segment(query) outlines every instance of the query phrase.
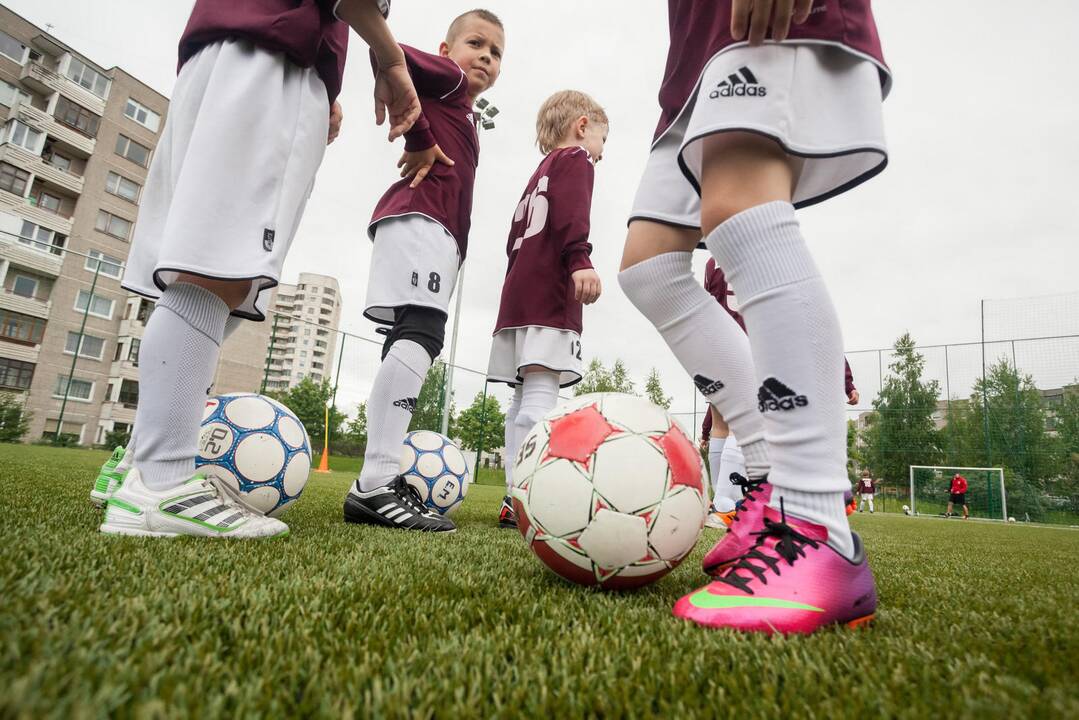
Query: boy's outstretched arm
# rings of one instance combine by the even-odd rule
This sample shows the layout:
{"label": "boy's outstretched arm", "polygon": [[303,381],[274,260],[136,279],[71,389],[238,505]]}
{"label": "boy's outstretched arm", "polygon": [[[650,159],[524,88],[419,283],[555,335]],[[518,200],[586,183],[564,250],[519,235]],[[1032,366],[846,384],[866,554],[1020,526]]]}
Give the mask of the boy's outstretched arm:
{"label": "boy's outstretched arm", "polygon": [[376,63],[374,92],[376,124],[382,125],[388,115],[390,123],[389,140],[393,141],[409,130],[420,114],[420,103],[414,86],[406,67],[404,54],[394,38],[383,14],[382,3],[375,0],[340,0],[336,8],[337,16],[351,26],[369,46]]}

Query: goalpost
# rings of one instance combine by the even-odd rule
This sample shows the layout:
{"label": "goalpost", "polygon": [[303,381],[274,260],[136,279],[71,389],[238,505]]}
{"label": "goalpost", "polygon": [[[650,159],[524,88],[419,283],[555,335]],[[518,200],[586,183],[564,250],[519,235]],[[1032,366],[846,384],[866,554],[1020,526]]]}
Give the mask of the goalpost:
{"label": "goalpost", "polygon": [[[949,501],[951,479],[956,472],[968,480],[967,501],[971,516],[1008,521],[1007,503],[1003,468],[940,466],[919,466],[913,465],[909,467],[910,479],[910,505],[912,513],[931,514],[943,514]],[[962,507],[953,507],[953,513],[962,513]]]}

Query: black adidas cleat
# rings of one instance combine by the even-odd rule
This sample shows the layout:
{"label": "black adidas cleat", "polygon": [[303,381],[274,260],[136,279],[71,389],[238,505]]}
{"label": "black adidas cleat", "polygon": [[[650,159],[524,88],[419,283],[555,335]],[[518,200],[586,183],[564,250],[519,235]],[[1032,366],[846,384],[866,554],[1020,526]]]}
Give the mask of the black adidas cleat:
{"label": "black adidas cleat", "polygon": [[499,514],[498,524],[500,528],[518,528],[516,514],[513,508],[509,496],[504,496]]}
{"label": "black adidas cleat", "polygon": [[349,491],[344,502],[344,521],[351,523],[373,525],[414,531],[443,533],[456,531],[456,526],[449,518],[442,516],[426,507],[421,501],[419,494],[399,474],[390,484],[365,493],[360,491],[358,485]]}

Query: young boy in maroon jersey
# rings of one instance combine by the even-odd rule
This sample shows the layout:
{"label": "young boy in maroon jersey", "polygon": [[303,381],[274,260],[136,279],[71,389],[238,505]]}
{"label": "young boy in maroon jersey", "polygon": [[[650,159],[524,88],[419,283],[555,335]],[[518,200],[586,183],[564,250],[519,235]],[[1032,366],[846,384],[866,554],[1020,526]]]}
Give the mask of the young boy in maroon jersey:
{"label": "young boy in maroon jersey", "polygon": [[875,513],[874,502],[874,498],[876,486],[876,482],[871,476],[868,469],[864,469],[861,474],[858,483],[857,491],[859,495],[859,500],[858,511],[863,512],[867,503],[871,514]]}
{"label": "young boy in maroon jersey", "polygon": [[275,286],[327,144],[337,133],[341,115],[335,101],[341,87],[349,23],[368,41],[376,58],[376,105],[379,122],[389,108],[392,139],[409,128],[419,111],[419,101],[404,66],[404,57],[384,21],[390,3],[371,0],[196,0],[179,45],[179,70],[167,121],[150,169],[123,285],[128,290],[158,300],[141,345],[141,393],[135,425],[137,437],[114,474],[121,485],[108,496],[102,532],[125,535],[254,538],[286,534],[289,528],[278,520],[258,515],[239,503],[222,479],[196,472],[195,463],[202,412],[229,318],[263,320],[270,289]]}
{"label": "young boy in maroon jersey", "polygon": [[399,164],[404,179],[392,185],[377,204],[368,230],[374,244],[364,315],[370,319],[389,326],[382,354],[383,359],[368,401],[369,438],[363,468],[344,501],[345,521],[425,532],[451,532],[456,529],[452,521],[424,507],[418,494],[405,482],[398,469],[400,450],[426,373],[443,347],[448,307],[460,265],[466,255],[475,175],[480,151],[473,102],[497,81],[506,39],[500,20],[487,10],[472,10],[454,19],[436,56],[403,45],[408,70],[420,96],[422,113],[406,137],[405,152]]}
{"label": "young boy in maroon jersey", "polygon": [[[717,549],[726,567],[717,581],[677,602],[673,613],[703,625],[770,632],[810,632],[830,623],[860,624],[872,618],[876,604],[875,584],[859,539],[851,533],[842,505],[846,487],[845,421],[839,372],[843,343],[836,313],[800,230],[794,208],[814,204],[853,187],[881,171],[887,161],[880,102],[890,83],[868,0],[668,0],[671,44],[659,99],[663,113],[634,207],[619,279],[628,297],[654,324],[690,376],[703,378],[702,393],[722,413],[741,443],[750,480],[769,482],[738,513],[748,532],[728,532]],[[740,300],[748,337],[693,279],[689,256],[702,236]]]}
{"label": "young boy in maroon jersey", "polygon": [[530,179],[515,210],[507,244],[508,266],[489,360],[488,381],[507,383],[516,389],[505,418],[506,494],[499,515],[500,527],[517,527],[509,495],[512,488],[512,464],[521,442],[534,425],[556,406],[559,388],[571,386],[582,379],[582,304],[593,304],[601,293],[601,282],[590,261],[589,228],[595,164],[601,160],[608,131],[608,119],[602,107],[584,93],[568,90],[551,95],[543,104],[537,118],[537,143],[545,156]]}

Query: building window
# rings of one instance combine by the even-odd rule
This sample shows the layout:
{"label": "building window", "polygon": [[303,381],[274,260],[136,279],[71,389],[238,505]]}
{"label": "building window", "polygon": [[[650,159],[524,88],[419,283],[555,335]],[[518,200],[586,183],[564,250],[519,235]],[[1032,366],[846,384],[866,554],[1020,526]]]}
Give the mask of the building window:
{"label": "building window", "polygon": [[[99,360],[103,359],[105,340],[102,338],[83,334],[78,354],[81,357]],[[74,354],[76,345],[79,343],[79,332],[68,331],[64,354]]]}
{"label": "building window", "polygon": [[107,176],[106,183],[106,191],[137,204],[141,188],[140,185],[114,172],[110,171]]}
{"label": "building window", "polygon": [[91,138],[96,138],[99,128],[101,118],[97,115],[61,95],[56,105],[54,116],[59,122],[70,127]]}
{"label": "building window", "polygon": [[59,234],[52,230],[35,224],[29,221],[24,220],[18,240],[42,252],[49,252],[56,255],[62,255],[66,240],[66,236]]}
{"label": "building window", "polygon": [[139,396],[139,386],[137,381],[131,380],[126,378],[122,380],[118,398],[119,402],[127,407],[132,408],[137,407]]}
{"label": "building window", "polygon": [[136,320],[143,324],[147,323],[154,309],[154,304],[150,301],[144,298],[139,298],[139,303],[138,310],[136,314]]}
{"label": "building window", "polygon": [[137,338],[133,338],[131,341],[127,360],[137,367],[139,362],[139,353],[141,344],[141,340]]}
{"label": "building window", "polygon": [[43,137],[42,133],[32,128],[17,120],[12,120],[9,124],[9,131],[8,138],[11,143],[23,148],[36,155],[40,153],[43,141]]}
{"label": "building window", "polygon": [[125,241],[129,240],[133,223],[126,219],[103,210],[99,210],[94,229]]}
{"label": "building window", "polygon": [[66,70],[66,76],[71,80],[104,100],[108,95],[109,81],[106,76],[90,67],[79,59],[72,55]]}
{"label": "building window", "polygon": [[61,204],[61,198],[42,191],[38,193],[35,199],[38,208],[53,214],[60,214]]}
{"label": "building window", "polygon": [[42,159],[48,164],[66,173],[71,173],[72,162],[70,158],[56,153],[52,143],[47,143],[42,154]]}
{"label": "building window", "polygon": [[10,164],[5,162],[0,162],[0,188],[19,196],[25,196],[26,189],[29,179],[29,173]]}
{"label": "building window", "polygon": [[26,46],[13,37],[4,32],[0,31],[0,53],[12,60],[21,65],[24,61]]}
{"label": "building window", "polygon": [[132,98],[129,98],[125,106],[124,115],[147,128],[153,132],[157,133],[160,123],[160,116],[156,113],[143,105]]}
{"label": "building window", "polygon": [[100,264],[100,274],[113,278],[120,278],[122,274],[122,261],[118,259],[95,250],[89,250],[89,256],[84,263],[84,269],[95,272]]}
{"label": "building window", "polygon": [[64,375],[58,375],[56,384],[54,388],[53,396],[62,398],[65,394],[65,388],[67,391],[67,396],[69,400],[74,400],[88,402],[92,400],[94,384],[93,382],[72,378],[68,385],[68,376]]}
{"label": "building window", "polygon": [[116,144],[115,153],[129,160],[142,167],[147,167],[149,163],[150,149],[138,143],[123,135],[119,135]]}
{"label": "building window", "polygon": [[28,298],[37,298],[38,288],[39,283],[37,279],[32,277],[17,274],[14,275],[10,290],[14,294]]}
{"label": "building window", "polygon": [[331,296],[335,296],[336,292],[333,288],[327,287],[325,288],[324,289],[324,293]]}
{"label": "building window", "polygon": [[26,390],[30,388],[35,368],[35,364],[0,357],[0,387],[18,390]]}
{"label": "building window", "polygon": [[32,345],[40,343],[47,322],[42,319],[5,310],[0,310],[0,337],[18,344]]}
{"label": "building window", "polygon": [[75,310],[86,313],[89,302],[89,309],[88,314],[111,321],[114,301],[110,299],[95,295],[91,296],[89,292],[85,290],[80,290],[75,303]]}

